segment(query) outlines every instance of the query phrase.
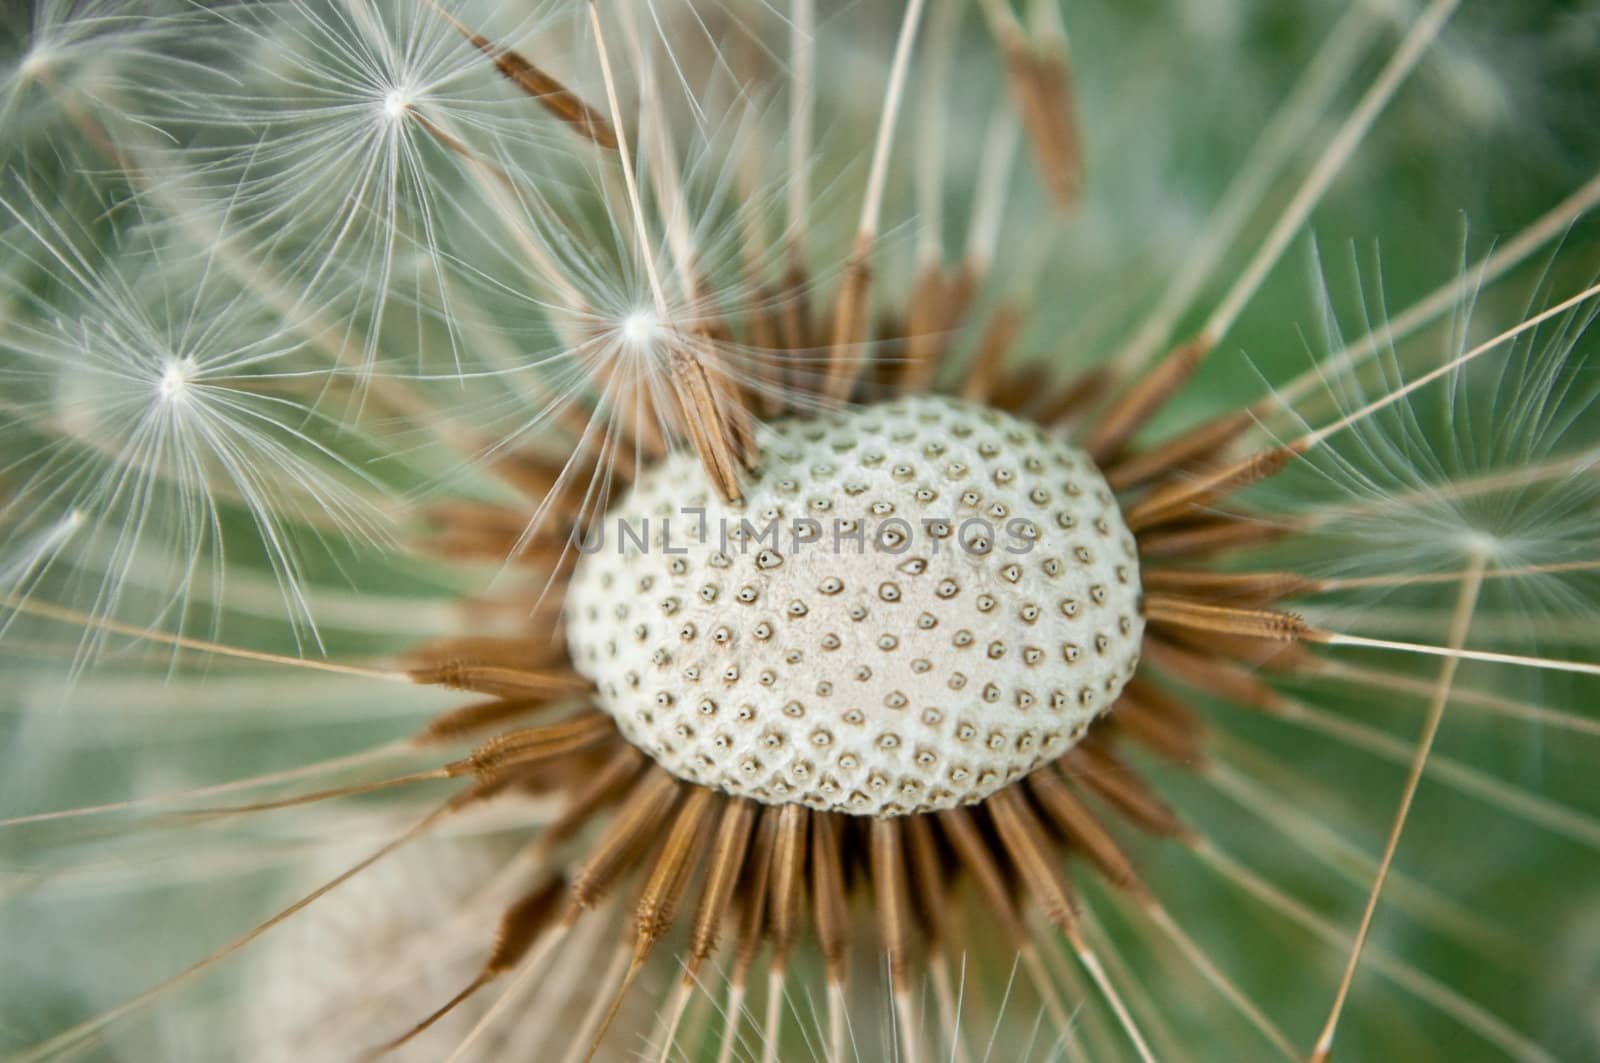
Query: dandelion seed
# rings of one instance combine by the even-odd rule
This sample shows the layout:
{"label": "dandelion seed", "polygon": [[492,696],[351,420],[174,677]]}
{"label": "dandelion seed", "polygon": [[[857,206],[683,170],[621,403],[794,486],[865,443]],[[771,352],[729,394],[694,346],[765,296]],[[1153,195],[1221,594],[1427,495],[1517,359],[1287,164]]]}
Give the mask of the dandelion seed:
{"label": "dandelion seed", "polygon": [[[87,234],[71,232],[36,200],[25,204],[0,201],[16,223],[12,252],[66,292],[51,304],[17,291],[17,302],[29,308],[17,316],[4,346],[6,377],[12,380],[9,471],[14,481],[4,505],[4,519],[25,553],[7,558],[13,602],[46,585],[78,594],[96,618],[114,617],[150,584],[145,623],[172,615],[181,629],[196,578],[209,568],[215,594],[221,592],[224,513],[236,510],[251,524],[294,621],[310,625],[299,554],[290,537],[290,524],[319,520],[354,538],[382,535],[379,518],[362,493],[362,476],[307,428],[316,414],[286,391],[305,378],[296,347],[209,280],[205,269],[192,276],[187,308],[175,308],[159,242],[147,249],[157,269],[105,269],[90,257]],[[104,633],[86,629],[82,651],[91,655],[104,644]]]}

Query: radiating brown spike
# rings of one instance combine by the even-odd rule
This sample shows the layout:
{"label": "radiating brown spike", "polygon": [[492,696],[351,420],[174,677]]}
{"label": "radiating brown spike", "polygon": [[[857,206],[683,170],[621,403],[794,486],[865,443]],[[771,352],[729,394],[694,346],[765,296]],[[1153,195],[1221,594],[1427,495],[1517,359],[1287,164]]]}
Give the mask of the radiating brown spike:
{"label": "radiating brown spike", "polygon": [[490,463],[496,474],[520,492],[528,501],[541,502],[550,497],[552,507],[562,510],[567,499],[564,494],[553,497],[567,463],[563,460],[547,459],[540,455],[514,452],[493,459]]}
{"label": "radiating brown spike", "polygon": [[923,264],[917,275],[909,298],[905,331],[905,360],[896,367],[892,391],[904,394],[919,394],[929,390],[947,340],[947,308],[946,297],[952,283],[940,262],[931,261]]}
{"label": "radiating brown spike", "polygon": [[1028,784],[1040,807],[1060,831],[1065,834],[1075,847],[1083,852],[1113,884],[1142,899],[1148,894],[1127,854],[1086,805],[1076,797],[1058,775],[1049,771],[1038,771],[1029,776]]}
{"label": "radiating brown spike", "polygon": [[817,813],[812,817],[811,844],[811,880],[816,930],[829,981],[836,984],[843,981],[846,969],[849,933],[840,830],[840,816],[828,813]]}
{"label": "radiating brown spike", "polygon": [[430,769],[369,782],[357,783],[269,800],[230,805],[189,809],[171,814],[177,821],[189,821],[288,808],[372,793],[428,781],[439,781],[460,776],[466,773],[454,771],[448,766],[441,768]]}
{"label": "radiating brown spike", "polygon": [[711,850],[709,864],[689,940],[689,952],[685,967],[685,982],[691,981],[715,948],[721,925],[728,915],[728,909],[736,887],[749,859],[750,838],[758,807],[754,802],[740,799],[727,801]]}
{"label": "radiating brown spike", "polygon": [[947,330],[954,330],[967,318],[985,278],[975,268],[969,260],[948,273],[948,280],[943,299],[943,307]]}
{"label": "radiating brown spike", "polygon": [[530,602],[524,582],[522,589],[485,587],[480,593],[466,592],[454,603],[463,624],[481,628],[516,626],[529,631],[548,632],[565,653],[563,630],[564,586],[553,583],[547,591]]}
{"label": "radiating brown spike", "polygon": [[562,798],[577,791],[596,773],[606,767],[621,746],[627,745],[616,735],[601,741],[588,748],[551,759],[539,760],[516,771],[508,772],[506,777],[520,792],[532,795]]}
{"label": "radiating brown spike", "polygon": [[564,667],[533,669],[456,660],[410,669],[407,674],[415,682],[421,685],[435,685],[506,698],[546,697],[553,699],[586,694],[591,688],[588,680]]}
{"label": "radiating brown spike", "polygon": [[1237,704],[1270,712],[1282,711],[1282,699],[1273,689],[1246,669],[1232,663],[1205,656],[1174,645],[1158,637],[1146,637],[1142,658],[1159,670],[1189,685]]}
{"label": "radiating brown spike", "polygon": [[903,821],[899,818],[878,818],[871,821],[869,839],[869,859],[878,926],[883,945],[888,955],[897,1032],[902,1051],[908,1059],[921,1058],[916,1022],[913,1013],[910,953],[913,929],[903,839]]}
{"label": "radiating brown spike", "polygon": [[482,781],[500,780],[514,770],[574,753],[615,737],[615,725],[606,714],[591,710],[558,723],[513,731],[484,741],[466,757],[446,766],[452,775],[474,775]]}
{"label": "radiating brown spike", "polygon": [[909,322],[903,327],[908,331],[901,332],[895,320],[885,315],[879,318],[877,339],[880,346],[874,356],[863,368],[856,390],[856,398],[864,404],[871,404],[886,400],[901,393],[900,384],[901,372],[909,360],[910,334],[909,329],[913,327]]}
{"label": "radiating brown spike", "polygon": [[[733,984],[742,986],[761,943],[777,843],[780,812],[780,806],[763,806],[754,840],[736,894],[741,901],[737,935],[737,951],[730,975]],[[730,1016],[728,1021],[736,1021],[737,1016]]]}
{"label": "radiating brown spike", "polygon": [[969,809],[961,808],[936,814],[941,829],[954,850],[961,865],[972,877],[983,900],[982,912],[986,924],[992,922],[1005,932],[1011,945],[1017,949],[1021,963],[1040,994],[1058,1029],[1065,1037],[1071,1029],[1071,1018],[1041,958],[1041,954],[1012,897],[1011,888],[999,863],[999,854],[980,830]]}
{"label": "radiating brown spike", "polygon": [[[619,438],[616,449],[628,452],[640,451],[647,462],[653,462],[666,454],[669,448],[660,419],[669,412],[656,409],[654,381],[645,381],[631,362],[605,360],[592,371],[594,389],[597,394],[593,407],[597,420],[603,418],[609,432],[615,432]],[[594,330],[597,337],[603,336],[603,329],[597,325]]]}
{"label": "radiating brown spike", "polygon": [[1260,572],[1218,572],[1207,569],[1195,569],[1151,567],[1141,571],[1140,578],[1144,591],[1178,594],[1193,599],[1219,603],[1265,605],[1287,598],[1313,593],[1319,589],[1320,581],[1292,572],[1282,571]]}
{"label": "radiating brown spike", "polygon": [[1170,594],[1151,592],[1144,596],[1144,615],[1150,623],[1177,626],[1219,635],[1278,641],[1296,641],[1304,637],[1309,629],[1303,618],[1294,614],[1272,610],[1203,604]]}
{"label": "radiating brown spike", "polygon": [[554,876],[524,896],[502,914],[492,952],[476,977],[446,1003],[400,1036],[378,1048],[368,1058],[376,1058],[397,1049],[426,1031],[485,986],[517,965],[540,936],[551,924],[566,884],[560,876]]}
{"label": "radiating brown spike", "polygon": [[1211,506],[1229,495],[1267,479],[1283,469],[1291,459],[1304,452],[1305,444],[1291,443],[1256,452],[1241,460],[1181,482],[1176,482],[1155,490],[1124,512],[1128,527],[1135,532],[1161,524]]}
{"label": "radiating brown spike", "polygon": [[1019,40],[1004,43],[1002,48],[1013,91],[1040,173],[1056,207],[1062,210],[1074,210],[1081,196],[1083,157],[1070,64],[1063,51],[1040,51]]}
{"label": "radiating brown spike", "polygon": [[527,668],[543,668],[566,662],[566,654],[559,640],[543,637],[503,637],[472,636],[434,641],[410,652],[406,657],[409,662],[420,667],[448,664],[488,664]]}
{"label": "radiating brown spike", "polygon": [[1021,330],[1023,315],[1021,309],[1016,303],[1008,301],[996,308],[983,333],[976,356],[960,392],[962,398],[975,402],[986,402],[993,394],[1003,364]]}
{"label": "radiating brown spike", "polygon": [[783,347],[790,352],[806,351],[816,346],[811,320],[810,287],[809,274],[803,262],[791,252],[789,264],[783,277],[779,318],[780,333]]}
{"label": "radiating brown spike", "polygon": [[1137,540],[1141,558],[1145,560],[1197,560],[1237,550],[1267,546],[1299,531],[1294,522],[1269,520],[1239,516],[1218,516],[1171,528],[1161,528],[1138,535]]}
{"label": "radiating brown spike", "polygon": [[905,818],[906,846],[913,902],[930,950],[937,948],[942,937],[947,900],[945,874],[930,818],[924,815],[913,815]]}
{"label": "radiating brown spike", "polygon": [[[1202,627],[1163,622],[1151,626],[1148,630],[1173,643],[1205,653],[1238,662],[1259,670],[1284,673],[1304,671],[1314,667],[1320,660],[1309,651],[1304,643],[1216,632]],[[1306,625],[1300,638],[1313,642],[1313,629]]]}
{"label": "radiating brown spike", "polygon": [[960,808],[936,813],[941,828],[954,849],[963,866],[972,877],[984,899],[986,914],[997,920],[1014,943],[1026,942],[1028,935],[1014,905],[1009,887],[993,852],[974,821],[970,809]]}
{"label": "radiating brown spike", "polygon": [[1076,939],[1078,935],[1076,905],[1071,888],[1062,871],[1060,857],[1051,846],[1037,817],[1016,787],[1000,790],[989,798],[984,806],[993,821],[1008,856],[1033,901],[1051,924]]}
{"label": "radiating brown spike", "polygon": [[582,828],[599,809],[619,799],[630,790],[645,767],[645,756],[634,747],[622,741],[603,765],[585,777],[581,784],[568,792],[565,804],[557,814],[540,832],[535,845],[546,852],[567,841]]}
{"label": "radiating brown spike", "polygon": [[1058,427],[1100,400],[1111,385],[1112,379],[1109,370],[1102,366],[1085,371],[1072,378],[1056,392],[1045,396],[1031,413],[1034,420],[1045,427]]}
{"label": "radiating brown spike", "polygon": [[1204,734],[1204,725],[1200,713],[1182,698],[1142,675],[1136,675],[1124,687],[1124,696],[1138,703],[1179,731],[1197,736],[1197,742]]}
{"label": "radiating brown spike", "polygon": [[491,557],[507,558],[522,535],[525,523],[523,518],[505,507],[487,503],[465,502],[447,502],[427,507],[422,516],[433,533],[423,542],[423,548],[432,554],[453,559],[481,559]]}
{"label": "radiating brown spike", "polygon": [[429,4],[476,48],[493,63],[501,74],[537,101],[553,115],[592,142],[604,148],[615,150],[618,146],[618,138],[610,123],[558,80],[538,68],[516,51],[496,44],[471,30],[442,8],[437,0],[428,0]]}
{"label": "radiating brown spike", "polygon": [[498,974],[512,970],[555,916],[558,904],[567,886],[565,879],[561,875],[556,875],[525,895],[503,914],[497,933],[495,945],[485,965],[485,971]]}
{"label": "radiating brown spike", "polygon": [[1135,689],[1132,681],[1112,710],[1111,721],[1117,730],[1140,742],[1156,754],[1181,765],[1199,766],[1205,759],[1202,743],[1203,729],[1192,710],[1167,692],[1142,679],[1135,679],[1141,685]]}
{"label": "radiating brown spike", "polygon": [[726,377],[719,377],[713,380],[713,385],[718,391],[718,404],[724,415],[733,443],[736,457],[745,471],[753,471],[759,467],[761,459],[758,443],[756,419],[752,412],[751,389],[748,385],[741,385]]}
{"label": "radiating brown spike", "polygon": [[1108,465],[1134,436],[1188,381],[1213,348],[1209,339],[1198,337],[1175,348],[1151,370],[1142,376],[1106,410],[1084,441],[1084,448],[1102,466]]}
{"label": "radiating brown spike", "polygon": [[919,939],[925,955],[945,1045],[952,1063],[967,1063],[968,1059],[960,1027],[962,1011],[952,980],[945,949],[950,900],[948,876],[931,817],[927,815],[911,815],[902,819],[906,842],[906,856],[912,905],[921,932]]}
{"label": "radiating brown spike", "polygon": [[682,413],[681,424],[714,486],[725,501],[736,503],[742,499],[738,473],[754,458],[746,444],[748,432],[737,426],[745,415],[734,407],[734,400],[711,380],[702,361],[688,347],[674,343],[669,354],[671,388]]}
{"label": "radiating brown spike", "polygon": [[495,504],[452,502],[429,507],[424,514],[431,531],[419,544],[419,548],[433,555],[453,560],[480,561],[501,564],[511,561],[523,567],[553,574],[565,573],[572,559],[570,555],[571,525],[562,520],[543,520],[530,536],[527,515]]}
{"label": "radiating brown spike", "polygon": [[1058,761],[1057,768],[1068,781],[1095,794],[1135,826],[1149,833],[1165,837],[1183,837],[1188,831],[1172,810],[1144,784],[1140,777],[1100,744],[1082,743]]}
{"label": "radiating brown spike", "polygon": [[912,928],[906,877],[903,838],[899,819],[877,818],[871,821],[869,846],[873,885],[880,932],[889,957],[891,977],[897,992],[909,987],[909,952]]}
{"label": "radiating brown spike", "polygon": [[580,909],[591,908],[641,856],[659,825],[674,810],[685,788],[663,769],[654,766],[644,777],[619,809],[573,880],[570,892],[575,906]]}
{"label": "radiating brown spike", "polygon": [[1236,440],[1256,422],[1249,410],[1242,410],[1214,418],[1166,440],[1147,450],[1124,457],[1106,471],[1107,480],[1113,490],[1122,491],[1161,476],[1181,472],[1192,464],[1211,459]]}
{"label": "radiating brown spike", "polygon": [[514,718],[536,712],[552,704],[547,698],[536,698],[479,700],[436,716],[415,736],[415,742],[426,743],[454,741],[475,732],[504,723]]}
{"label": "radiating brown spike", "polygon": [[613,993],[610,1005],[589,1042],[588,1058],[592,1059],[613,1023],[628,993],[658,941],[670,928],[675,919],[681,899],[707,840],[701,826],[714,811],[713,802],[718,799],[714,792],[704,787],[689,786],[671,828],[656,854],[635,906],[635,930],[633,955],[620,984]]}
{"label": "radiating brown spike", "polygon": [[1052,373],[1041,365],[1023,365],[1005,373],[993,388],[988,404],[995,408],[1019,416],[1029,416],[1040,397],[1048,393]]}
{"label": "radiating brown spike", "polygon": [[714,815],[716,794],[707,788],[695,786],[689,788],[636,904],[636,928],[641,947],[647,948],[667,932],[675,918],[685,888],[708,839],[707,832],[701,828]]}
{"label": "radiating brown spike", "polygon": [[812,813],[802,806],[790,804],[779,807],[772,871],[768,917],[768,926],[773,942],[775,966],[781,966],[795,938],[799,922],[805,864],[807,828]]}
{"label": "radiating brown spike", "polygon": [[773,293],[763,285],[751,281],[753,293],[745,309],[744,317],[750,344],[757,354],[751,361],[751,367],[759,379],[754,388],[754,406],[766,419],[778,418],[786,412],[787,404],[784,394],[787,386],[780,358],[782,343],[778,313]]}
{"label": "radiating brown spike", "polygon": [[868,309],[871,281],[870,257],[874,241],[869,236],[859,236],[846,263],[838,294],[827,367],[822,389],[822,397],[835,405],[849,401],[859,376],[869,329]]}

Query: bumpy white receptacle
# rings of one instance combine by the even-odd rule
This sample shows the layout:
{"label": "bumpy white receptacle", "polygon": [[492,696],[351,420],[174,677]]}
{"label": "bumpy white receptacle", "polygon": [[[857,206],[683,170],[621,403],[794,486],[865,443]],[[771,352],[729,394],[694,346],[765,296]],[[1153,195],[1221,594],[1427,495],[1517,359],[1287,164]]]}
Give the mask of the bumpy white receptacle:
{"label": "bumpy white receptacle", "polygon": [[625,737],[679,778],[763,801],[877,816],[943,809],[978,801],[1068,749],[1113,701],[1136,667],[1142,633],[1136,548],[1101,474],[1083,453],[1012,416],[949,398],[916,397],[851,411],[780,421],[764,431],[762,467],[747,481],[742,508],[721,503],[692,455],[672,456],[644,474],[588,539],[569,590],[567,631],[572,657]]}

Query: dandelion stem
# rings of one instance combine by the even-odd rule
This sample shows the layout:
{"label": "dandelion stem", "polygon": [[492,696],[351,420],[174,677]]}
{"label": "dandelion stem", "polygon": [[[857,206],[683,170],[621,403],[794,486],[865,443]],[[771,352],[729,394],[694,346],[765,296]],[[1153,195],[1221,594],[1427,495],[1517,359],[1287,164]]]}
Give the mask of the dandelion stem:
{"label": "dandelion stem", "polygon": [[[1458,712],[1467,707],[1510,718],[1530,721],[1540,725],[1600,737],[1600,720],[1538,704],[1519,701],[1476,690],[1457,690],[1453,696]],[[1395,692],[1423,695],[1431,694],[1432,684],[1423,680],[1378,669],[1363,667],[1326,657],[1313,658],[1316,663],[1315,674],[1319,677]]]}
{"label": "dandelion stem", "polygon": [[656,310],[664,323],[668,318],[668,305],[656,265],[634,170],[631,148],[622,121],[621,110],[597,1],[590,0],[589,13],[608,103],[618,142],[618,156],[623,175],[632,216],[635,238],[639,246],[640,256],[654,299]]}
{"label": "dandelion stem", "polygon": [[858,237],[865,236],[870,242],[878,233],[892,143],[905,86],[908,78],[912,49],[926,0],[911,0],[903,20],[893,57],[870,167],[867,186],[858,226]]}
{"label": "dandelion stem", "polygon": [[1140,905],[1146,915],[1173,943],[1189,963],[1199,971],[1204,980],[1225,997],[1245,1019],[1287,1059],[1298,1060],[1299,1056],[1287,1037],[1211,959],[1206,953],[1180,926],[1165,907],[1151,899]]}
{"label": "dandelion stem", "polygon": [[96,616],[54,604],[10,595],[0,595],[0,606],[21,613],[66,624],[91,628],[105,632],[228,657],[359,677],[410,682],[410,678],[406,672],[256,651],[205,640],[160,631]]}
{"label": "dandelion stem", "polygon": [[[1279,472],[1292,458],[1303,455],[1336,434],[1393,405],[1427,384],[1457,371],[1474,360],[1600,294],[1600,284],[1595,284],[1539,313],[1331,423],[1285,443],[1268,446],[1198,476],[1161,487],[1142,498],[1127,511],[1128,526],[1136,530],[1147,529],[1188,515]],[[1140,387],[1147,388],[1169,361],[1141,381]],[[1108,439],[1126,438],[1126,434],[1114,433]],[[1144,544],[1149,555],[1150,542]]]}
{"label": "dandelion stem", "polygon": [[869,293],[871,277],[870,261],[877,238],[891,148],[914,42],[926,0],[910,0],[901,26],[887,84],[859,222],[839,289],[826,377],[823,383],[824,398],[837,403],[849,400],[860,369],[861,347],[867,338]]}
{"label": "dandelion stem", "polygon": [[1115,400],[1085,442],[1085,449],[1101,460],[1113,458],[1192,376],[1234,324],[1324,193],[1369,131],[1376,118],[1434,40],[1460,0],[1433,0],[1329,143],[1232,286],[1197,333],[1173,348],[1156,367]]}
{"label": "dandelion stem", "polygon": [[536,66],[520,53],[488,40],[457,19],[436,0],[427,0],[428,5],[492,63],[501,74],[563,122],[600,147],[610,149],[618,148],[617,134],[606,121],[570,89]]}
{"label": "dandelion stem", "polygon": [[[1311,1056],[1313,1063],[1324,1063],[1331,1051],[1336,1030],[1368,936],[1381,894],[1406,824],[1446,707],[1460,659],[1448,656],[1442,663],[1423,729],[1377,874],[1371,889],[1330,1014]],[[1450,649],[1459,650],[1465,643],[1483,581],[1484,555],[1478,552],[1460,589],[1448,639]]]}
{"label": "dandelion stem", "polygon": [[1496,491],[1518,488],[1550,480],[1564,479],[1591,471],[1600,463],[1600,448],[1593,448],[1579,453],[1519,467],[1511,471],[1500,471],[1480,476],[1453,480],[1444,484],[1427,486],[1398,494],[1324,508],[1308,518],[1308,530],[1341,517],[1369,515],[1393,506],[1404,507],[1425,503],[1462,500]]}
{"label": "dandelion stem", "polygon": [[[1474,796],[1493,808],[1570,839],[1592,850],[1600,851],[1600,820],[1502,781],[1438,752],[1429,757],[1432,778],[1462,793]],[[1408,765],[1414,756],[1415,748],[1384,731],[1297,701],[1283,697],[1277,706],[1279,717],[1393,763]]]}
{"label": "dandelion stem", "polygon": [[1600,663],[1560,660],[1535,656],[1485,651],[1473,651],[1433,645],[1371,638],[1334,632],[1318,631],[1305,635],[1308,640],[1329,644],[1389,650],[1488,663],[1505,664],[1547,670],[1589,675],[1600,675]]}
{"label": "dandelion stem", "polygon": [[190,979],[242,949],[261,936],[424,832],[440,819],[457,807],[458,799],[452,799],[434,810],[417,823],[360,861],[210,955],[119,1005],[71,1028],[13,1058],[13,1063],[36,1063],[61,1054],[77,1046],[114,1022],[148,1004],[168,990]]}
{"label": "dandelion stem", "polygon": [[785,238],[792,259],[798,262],[804,259],[806,233],[808,229],[810,153],[812,149],[815,82],[815,19],[814,0],[793,0],[790,17],[791,56],[789,98],[789,118],[788,231]]}
{"label": "dandelion stem", "polygon": [[116,802],[26,815],[0,820],[0,829],[18,826],[127,811],[155,804],[169,803],[281,783],[361,765],[415,749],[413,742],[402,740],[344,756],[332,758],[299,767],[226,782],[184,791],[158,794]]}
{"label": "dandelion stem", "polygon": [[1005,203],[1020,136],[1020,126],[1010,107],[998,107],[990,119],[986,133],[973,198],[974,204],[966,240],[965,267],[975,280],[985,277],[994,261],[1003,219]]}
{"label": "dandelion stem", "polygon": [[959,20],[965,9],[963,3],[946,1],[938,5],[930,21],[922,80],[921,105],[917,122],[916,198],[918,218],[918,243],[917,258],[921,268],[937,267],[943,258],[945,139],[944,135],[949,113],[944,91],[950,80],[950,71]]}
{"label": "dandelion stem", "polygon": [[1471,349],[1328,425],[1304,434],[1289,446],[1303,450],[1322,443],[1328,438],[1402,399],[1431,382],[1458,370],[1478,357],[1503,345],[1554,317],[1558,316],[1600,294],[1600,284],[1594,284]]}
{"label": "dandelion stem", "polygon": [[1145,365],[1171,333],[1183,313],[1204,286],[1224,254],[1262,200],[1275,176],[1308,136],[1340,85],[1347,79],[1378,26],[1375,3],[1359,2],[1352,4],[1319,47],[1316,56],[1262,132],[1206,222],[1205,228],[1132,338],[1113,357],[1110,363],[1121,376],[1130,376]]}
{"label": "dandelion stem", "polygon": [[1263,398],[1250,409],[1257,419],[1292,411],[1299,400],[1326,382],[1330,374],[1355,368],[1378,351],[1407,336],[1459,304],[1464,292],[1497,280],[1567,228],[1575,219],[1600,202],[1600,174],[1596,174],[1568,197],[1510,240],[1376,330],[1372,331]]}
{"label": "dandelion stem", "polygon": [[522,968],[473,1027],[469,1030],[448,1058],[448,1063],[458,1063],[466,1057],[468,1051],[511,1004],[517,992],[545,968],[545,961],[560,942],[566,938],[575,924],[565,920],[558,923],[543,935],[528,957],[519,964]]}
{"label": "dandelion stem", "polygon": [[1433,0],[1405,37],[1403,42],[1330,142],[1245,269],[1200,330],[1200,335],[1213,343],[1224,337],[1301,225],[1364,138],[1379,115],[1439,33],[1460,0]]}
{"label": "dandelion stem", "polygon": [[[1449,1016],[1511,1057],[1541,1063],[1555,1063],[1555,1056],[1478,1005],[1419,970],[1375,948],[1369,951],[1369,961],[1373,967],[1411,994]],[[1327,944],[1343,947],[1350,941],[1340,930],[1208,841],[1197,839],[1191,847],[1196,856],[1223,879],[1255,897],[1259,902],[1307,930]]]}
{"label": "dandelion stem", "polygon": [[1583,560],[1498,568],[1468,569],[1410,575],[1383,575],[1360,577],[1329,578],[1312,581],[1306,589],[1316,592],[1324,592],[1373,587],[1389,587],[1458,582],[1472,578],[1493,579],[1518,579],[1538,575],[1549,575],[1600,570],[1600,560]]}

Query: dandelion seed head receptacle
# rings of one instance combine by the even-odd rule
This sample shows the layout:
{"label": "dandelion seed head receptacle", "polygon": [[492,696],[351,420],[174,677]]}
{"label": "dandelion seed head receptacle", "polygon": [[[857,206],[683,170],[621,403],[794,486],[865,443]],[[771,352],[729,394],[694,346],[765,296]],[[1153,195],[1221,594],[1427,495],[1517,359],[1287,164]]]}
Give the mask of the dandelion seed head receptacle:
{"label": "dandelion seed head receptacle", "polygon": [[1141,631],[1137,553],[1104,480],[1086,456],[1015,417],[943,399],[908,399],[832,416],[778,421],[762,444],[767,464],[747,483],[741,507],[725,507],[686,455],[658,465],[607,513],[601,536],[576,567],[566,600],[571,654],[627,737],[681,779],[758,800],[866,815],[904,815],[974,803],[1070,749],[1111,705],[1136,667]]}

